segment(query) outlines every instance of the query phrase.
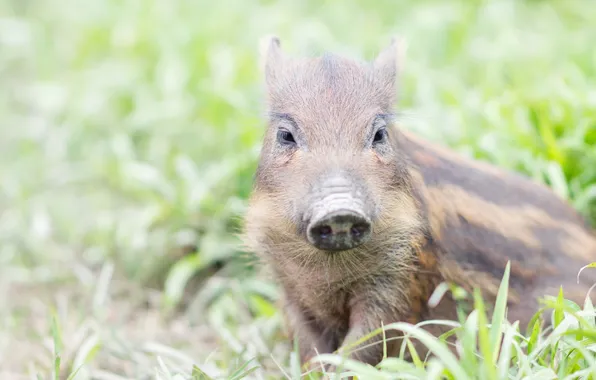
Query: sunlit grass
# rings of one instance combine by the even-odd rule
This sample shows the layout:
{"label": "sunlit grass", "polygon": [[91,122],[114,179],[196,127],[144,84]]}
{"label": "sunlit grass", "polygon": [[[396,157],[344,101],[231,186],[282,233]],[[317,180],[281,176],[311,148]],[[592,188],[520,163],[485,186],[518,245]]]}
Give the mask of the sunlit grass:
{"label": "sunlit grass", "polygon": [[[242,254],[236,237],[251,186],[262,134],[263,94],[257,54],[258,38],[267,33],[278,33],[289,54],[303,55],[329,50],[355,57],[372,58],[396,32],[408,40],[408,53],[401,80],[399,105],[403,126],[471,157],[482,159],[544,181],[596,223],[596,50],[592,48],[596,29],[596,13],[590,0],[514,1],[378,1],[373,4],[360,0],[318,2],[121,0],[94,1],[0,0],[0,299],[0,378],[66,378],[76,371],[76,379],[157,378],[192,378],[200,378],[198,368],[212,378],[228,378],[252,370],[248,378],[296,377],[301,371],[283,331],[277,306],[278,288],[267,279],[253,276],[251,256]],[[494,324],[484,330],[480,303],[476,311],[460,322],[459,338],[463,352],[457,362],[443,355],[427,363],[386,359],[382,370],[364,369],[373,377],[399,372],[414,378],[435,378],[462,370],[470,377],[478,369],[488,378],[549,378],[550,374],[582,378],[592,371],[592,320],[582,336],[573,332],[573,317],[564,316],[557,331],[517,332],[514,322],[487,315],[485,321]],[[495,344],[501,339],[509,353],[495,357]],[[387,328],[412,329],[400,323]],[[589,315],[592,305],[580,306]]]}

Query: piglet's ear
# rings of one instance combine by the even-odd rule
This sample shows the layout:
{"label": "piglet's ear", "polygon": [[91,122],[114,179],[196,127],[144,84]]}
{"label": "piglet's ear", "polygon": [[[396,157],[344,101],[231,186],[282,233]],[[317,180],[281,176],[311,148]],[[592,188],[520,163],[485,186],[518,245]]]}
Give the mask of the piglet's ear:
{"label": "piglet's ear", "polygon": [[283,67],[284,58],[280,40],[276,35],[265,35],[260,40],[259,47],[261,59],[261,68],[264,74],[267,85],[272,87],[278,78]]}
{"label": "piglet's ear", "polygon": [[405,59],[405,54],[407,47],[405,40],[401,37],[397,36],[393,36],[389,45],[379,53],[373,63],[376,75],[384,95],[388,97],[388,101],[393,102],[395,97],[398,78],[402,72]]}

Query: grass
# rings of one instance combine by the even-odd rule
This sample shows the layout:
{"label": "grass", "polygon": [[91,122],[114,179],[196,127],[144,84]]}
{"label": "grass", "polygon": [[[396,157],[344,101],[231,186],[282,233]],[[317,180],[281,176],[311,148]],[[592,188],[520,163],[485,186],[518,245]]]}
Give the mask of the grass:
{"label": "grass", "polygon": [[[326,50],[369,59],[397,32],[410,42],[399,97],[405,127],[469,156],[523,173],[548,184],[596,224],[596,50],[592,49],[596,28],[596,17],[591,0],[398,1],[382,0],[370,4],[363,0],[317,2],[122,0],[0,0],[0,300],[0,378],[104,379],[277,378],[300,375],[295,356],[282,332],[275,284],[254,275],[250,257],[242,256],[235,238],[250,190],[262,133],[262,90],[257,55],[258,37],[274,31],[292,54],[309,54]],[[519,331],[500,308],[490,317],[477,298],[475,311],[455,324],[462,355],[456,360],[439,340],[424,337],[438,356],[426,364],[387,358],[379,370],[348,362],[345,366],[371,378],[463,378],[505,379],[595,378],[594,323],[586,316],[594,312],[591,304],[569,305],[558,298],[546,304],[557,322],[554,330]],[[585,315],[581,332],[573,314],[562,313],[563,305]],[[402,323],[389,327],[420,335],[420,331]],[[499,342],[503,342],[502,355],[495,354]]]}

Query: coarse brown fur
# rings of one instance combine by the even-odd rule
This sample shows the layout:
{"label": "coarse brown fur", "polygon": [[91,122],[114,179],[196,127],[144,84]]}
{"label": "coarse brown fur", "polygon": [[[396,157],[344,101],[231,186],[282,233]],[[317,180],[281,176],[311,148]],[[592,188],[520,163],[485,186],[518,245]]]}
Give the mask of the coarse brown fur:
{"label": "coarse brown fur", "polygon": [[[271,117],[264,141],[253,193],[245,220],[244,240],[248,248],[259,255],[283,288],[285,314],[289,331],[298,338],[302,362],[316,354],[332,352],[384,324],[401,321],[415,323],[432,318],[456,319],[453,300],[447,297],[435,308],[428,308],[428,298],[441,281],[453,282],[469,290],[480,287],[489,304],[496,293],[507,262],[511,262],[510,295],[507,319],[520,321],[523,328],[537,309],[537,297],[556,294],[561,284],[567,297],[581,303],[596,278],[592,273],[585,272],[579,285],[575,275],[581,267],[596,260],[596,237],[579,213],[547,187],[514,173],[466,158],[399,128],[393,120],[388,126],[388,145],[374,149],[365,143],[370,136],[369,124],[376,113],[393,114],[398,70],[400,45],[396,41],[371,63],[361,63],[331,55],[306,59],[290,59],[283,54],[279,40],[270,37],[264,45],[264,69],[268,92],[268,107]],[[305,239],[301,216],[308,200],[308,188],[330,167],[344,169],[359,176],[375,205],[372,237],[367,243],[353,249],[332,253],[320,251]],[[275,138],[279,125],[276,115],[289,115],[300,128],[300,148],[284,148],[277,145]],[[383,347],[378,344],[352,352],[351,357],[374,365],[381,359]],[[389,353],[394,355],[397,343],[389,346]]]}

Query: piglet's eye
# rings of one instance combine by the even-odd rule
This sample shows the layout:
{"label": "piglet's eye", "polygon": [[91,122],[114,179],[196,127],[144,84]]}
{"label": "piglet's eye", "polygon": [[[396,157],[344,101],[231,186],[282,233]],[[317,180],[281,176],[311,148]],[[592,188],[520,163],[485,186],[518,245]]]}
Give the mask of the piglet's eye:
{"label": "piglet's eye", "polygon": [[280,129],[277,133],[277,138],[279,143],[286,145],[292,145],[296,144],[296,142],[293,135],[289,131]]}
{"label": "piglet's eye", "polygon": [[374,136],[373,143],[379,143],[383,142],[386,138],[387,134],[386,128],[382,127],[376,132]]}

